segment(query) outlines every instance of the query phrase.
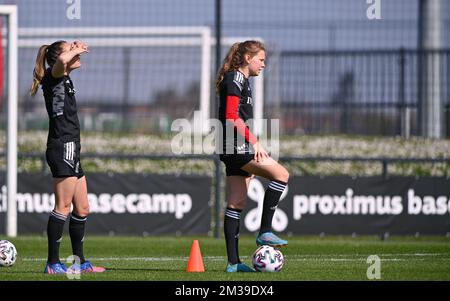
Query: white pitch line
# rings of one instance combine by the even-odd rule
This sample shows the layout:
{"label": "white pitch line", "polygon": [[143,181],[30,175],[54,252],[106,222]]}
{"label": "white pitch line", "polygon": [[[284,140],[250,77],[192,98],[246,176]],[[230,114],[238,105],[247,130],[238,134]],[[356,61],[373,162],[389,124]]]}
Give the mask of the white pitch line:
{"label": "white pitch line", "polygon": [[[386,253],[376,254],[376,252],[374,252],[374,253],[370,255],[389,256],[441,256],[443,255],[450,256],[450,253]],[[331,257],[329,256],[338,257],[347,257],[352,255],[346,254],[295,254],[293,255],[288,255],[286,256],[293,257],[291,256],[298,257]],[[354,256],[370,256],[368,255],[370,254],[354,254]]]}
{"label": "white pitch line", "polygon": [[[184,260],[188,260],[188,258],[186,257],[105,257],[97,258],[93,257],[95,258],[89,258],[90,261],[171,261]],[[21,260],[26,261],[45,261],[48,259],[44,258],[24,258]]]}
{"label": "white pitch line", "polygon": [[[359,255],[356,257],[348,257],[348,255],[341,254],[323,255],[301,254],[296,255],[286,255],[285,259],[289,261],[362,261],[366,261],[368,257],[362,257]],[[450,254],[446,253],[417,253],[413,254],[379,254],[381,261],[396,261],[419,260],[426,260],[423,258],[415,258],[414,257],[437,256],[447,255],[449,257],[435,258],[441,260],[450,260]],[[94,257],[89,259],[92,261],[188,261],[188,257]],[[225,260],[225,256],[204,256],[203,259],[211,261],[221,261]],[[22,258],[21,261],[46,261],[46,258]],[[382,258],[386,256],[390,257],[393,256],[401,256],[404,258]],[[240,256],[244,259],[248,259],[252,256]],[[405,258],[406,256],[413,257],[413,258]]]}

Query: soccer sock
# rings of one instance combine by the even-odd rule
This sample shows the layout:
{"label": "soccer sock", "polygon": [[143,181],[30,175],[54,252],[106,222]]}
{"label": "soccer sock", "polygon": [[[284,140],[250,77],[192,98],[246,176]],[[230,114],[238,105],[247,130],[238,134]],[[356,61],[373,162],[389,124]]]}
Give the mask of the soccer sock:
{"label": "soccer sock", "polygon": [[272,227],[272,220],[279,201],[282,194],[287,184],[287,183],[281,181],[273,180],[269,184],[264,196],[262,216],[261,221],[260,234],[271,231]]}
{"label": "soccer sock", "polygon": [[64,227],[64,224],[68,216],[66,216],[53,210],[50,214],[47,227],[48,247],[48,262],[52,264],[60,262],[59,255],[59,251],[60,243],[62,240],[62,235]]}
{"label": "soccer sock", "polygon": [[83,217],[77,215],[72,212],[69,225],[69,231],[72,247],[73,255],[79,256],[81,264],[85,262],[83,251],[83,246],[85,231],[85,227],[87,216]]}
{"label": "soccer sock", "polygon": [[224,231],[226,243],[228,262],[231,264],[236,264],[240,262],[239,258],[238,249],[239,233],[240,221],[240,217],[242,210],[238,209],[230,208],[226,208],[224,222]]}

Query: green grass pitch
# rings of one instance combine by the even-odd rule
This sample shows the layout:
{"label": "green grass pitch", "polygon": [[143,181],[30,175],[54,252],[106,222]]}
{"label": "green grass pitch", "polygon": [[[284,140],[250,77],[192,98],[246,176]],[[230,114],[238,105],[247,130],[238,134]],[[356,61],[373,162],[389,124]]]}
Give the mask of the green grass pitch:
{"label": "green grass pitch", "polygon": [[[281,249],[285,257],[285,265],[280,273],[225,273],[226,255],[224,240],[206,237],[122,237],[88,236],[85,242],[85,256],[95,264],[107,267],[107,272],[100,274],[82,274],[80,280],[145,281],[201,281],[205,280],[224,281],[244,280],[248,281],[307,280],[367,280],[367,270],[370,265],[367,261],[368,256],[377,255],[380,259],[381,280],[450,280],[450,237],[392,237],[385,242],[374,236],[368,237],[331,236],[327,237],[289,237],[289,246]],[[46,238],[41,236],[20,236],[11,240],[18,250],[18,258],[14,266],[0,269],[0,280],[69,280],[63,275],[43,275],[47,247]],[[205,267],[205,273],[186,273],[186,268],[191,245],[195,238],[199,241]],[[242,235],[240,242],[240,258],[246,263],[251,264],[251,255],[256,248],[254,237]],[[60,252],[62,262],[70,255],[70,240],[67,234],[63,239]]]}

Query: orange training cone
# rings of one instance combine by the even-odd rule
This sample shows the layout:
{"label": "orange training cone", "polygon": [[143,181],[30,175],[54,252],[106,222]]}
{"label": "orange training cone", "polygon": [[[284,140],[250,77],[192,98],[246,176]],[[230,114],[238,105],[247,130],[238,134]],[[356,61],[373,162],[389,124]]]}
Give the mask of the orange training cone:
{"label": "orange training cone", "polygon": [[186,271],[189,272],[203,272],[205,271],[201,253],[198,240],[194,240],[190,251],[190,255]]}

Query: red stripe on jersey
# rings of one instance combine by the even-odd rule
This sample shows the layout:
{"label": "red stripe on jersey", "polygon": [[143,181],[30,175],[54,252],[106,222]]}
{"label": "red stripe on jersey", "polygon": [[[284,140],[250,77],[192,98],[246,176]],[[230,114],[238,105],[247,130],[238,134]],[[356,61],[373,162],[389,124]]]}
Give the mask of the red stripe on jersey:
{"label": "red stripe on jersey", "polygon": [[233,123],[234,126],[237,130],[245,139],[245,140],[253,145],[257,142],[257,138],[253,135],[242,119],[239,116],[238,111],[239,101],[239,97],[237,96],[228,95],[226,98],[226,111],[225,118]]}

